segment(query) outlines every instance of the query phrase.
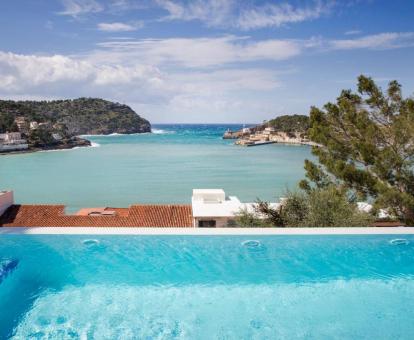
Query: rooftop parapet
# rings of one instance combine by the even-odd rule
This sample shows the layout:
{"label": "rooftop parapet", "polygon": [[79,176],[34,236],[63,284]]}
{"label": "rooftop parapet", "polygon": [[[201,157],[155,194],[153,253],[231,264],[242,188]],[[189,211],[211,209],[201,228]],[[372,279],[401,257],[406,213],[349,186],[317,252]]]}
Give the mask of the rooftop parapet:
{"label": "rooftop parapet", "polygon": [[7,191],[0,191],[0,216],[11,206],[14,204],[14,198],[13,191],[9,191],[5,190]]}

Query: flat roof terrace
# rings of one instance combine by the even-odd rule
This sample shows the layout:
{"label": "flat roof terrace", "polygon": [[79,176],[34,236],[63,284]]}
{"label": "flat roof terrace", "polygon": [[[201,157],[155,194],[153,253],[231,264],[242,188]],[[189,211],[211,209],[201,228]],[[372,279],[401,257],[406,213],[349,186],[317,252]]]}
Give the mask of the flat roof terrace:
{"label": "flat roof terrace", "polygon": [[77,214],[73,215],[65,214],[65,205],[11,205],[0,217],[0,227],[104,227],[172,227],[179,228],[183,227],[188,228],[193,226],[191,205],[133,205],[128,208],[89,208],[80,210]]}

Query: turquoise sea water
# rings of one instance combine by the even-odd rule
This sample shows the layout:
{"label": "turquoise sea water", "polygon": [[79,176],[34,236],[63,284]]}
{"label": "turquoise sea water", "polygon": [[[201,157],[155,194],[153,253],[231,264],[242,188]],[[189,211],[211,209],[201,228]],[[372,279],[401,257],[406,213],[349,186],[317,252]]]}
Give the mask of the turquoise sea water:
{"label": "turquoise sea water", "polygon": [[0,156],[0,189],[14,189],[16,201],[20,203],[63,203],[73,209],[97,206],[127,206],[134,203],[189,203],[191,199],[191,189],[196,188],[224,188],[228,194],[237,196],[242,200],[253,201],[257,198],[274,201],[280,197],[287,187],[292,187],[304,176],[303,161],[311,156],[309,146],[274,145],[246,148],[233,145],[233,141],[222,140],[222,135],[227,128],[238,129],[241,125],[154,125],[154,134],[99,136],[88,136],[97,147],[16,155]]}
{"label": "turquoise sea water", "polygon": [[414,308],[414,237],[410,235],[398,235],[406,242],[391,242],[396,237],[390,235],[348,236],[105,236],[1,235],[0,250],[0,263],[16,263],[0,275],[0,338],[27,339],[414,339],[414,327],[412,315]]}

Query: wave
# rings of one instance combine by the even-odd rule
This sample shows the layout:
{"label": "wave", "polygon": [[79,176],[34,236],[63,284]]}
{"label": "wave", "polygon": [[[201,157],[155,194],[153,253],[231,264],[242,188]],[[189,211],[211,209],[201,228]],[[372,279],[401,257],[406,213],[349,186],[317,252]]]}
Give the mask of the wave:
{"label": "wave", "polygon": [[130,135],[128,134],[113,133],[111,134],[89,134],[79,135],[78,137],[82,138],[93,137],[112,137],[119,136]]}
{"label": "wave", "polygon": [[100,144],[95,142],[91,142],[91,145],[89,146],[80,146],[74,147],[71,149],[68,150],[81,149],[92,148],[96,148],[101,146]]}
{"label": "wave", "polygon": [[161,129],[157,129],[153,128],[152,131],[153,134],[173,134],[176,132],[174,131],[170,131]]}
{"label": "wave", "polygon": [[107,137],[118,137],[136,135],[144,135],[149,133],[145,132],[143,133],[136,133],[124,134],[120,133],[104,134],[90,134],[80,135],[77,137],[86,138],[86,139],[89,137],[100,137],[98,138]]}
{"label": "wave", "polygon": [[59,152],[75,150],[79,149],[96,148],[101,146],[100,144],[92,141],[90,146],[76,146],[72,148],[60,149],[41,150],[37,151],[38,152]]}
{"label": "wave", "polygon": [[116,137],[127,136],[138,135],[157,134],[173,134],[176,132],[175,131],[160,129],[152,128],[151,133],[149,132],[135,133],[121,133],[101,134],[89,134],[79,135],[78,137],[84,138],[93,137]]}
{"label": "wave", "polygon": [[73,147],[75,148],[59,149],[55,149],[43,150],[35,151],[41,153],[55,152],[59,152],[70,151],[77,148],[81,148],[79,147]]}

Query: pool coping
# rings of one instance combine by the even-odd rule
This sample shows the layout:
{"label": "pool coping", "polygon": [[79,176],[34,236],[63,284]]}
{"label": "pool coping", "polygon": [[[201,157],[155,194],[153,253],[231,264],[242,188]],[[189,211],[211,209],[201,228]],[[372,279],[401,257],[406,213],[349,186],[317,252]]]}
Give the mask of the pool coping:
{"label": "pool coping", "polygon": [[379,227],[357,228],[260,228],[166,228],[158,227],[154,228],[132,227],[127,227],[123,228],[117,227],[25,227],[0,227],[0,235],[12,234],[23,235],[47,234],[58,235],[191,235],[196,236],[201,235],[211,236],[218,235],[372,235],[377,235],[386,234],[395,235],[414,234],[414,227]]}

